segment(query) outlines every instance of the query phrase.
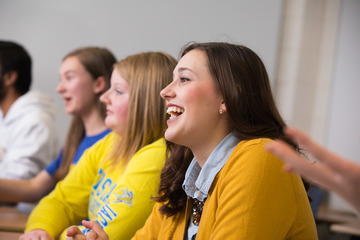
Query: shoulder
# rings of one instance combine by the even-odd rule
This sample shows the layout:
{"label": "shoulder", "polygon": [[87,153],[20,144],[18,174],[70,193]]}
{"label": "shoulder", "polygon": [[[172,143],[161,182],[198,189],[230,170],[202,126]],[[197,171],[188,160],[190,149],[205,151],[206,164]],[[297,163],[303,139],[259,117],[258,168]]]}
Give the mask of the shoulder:
{"label": "shoulder", "polygon": [[44,93],[37,91],[31,91],[26,93],[19,98],[15,102],[10,109],[7,117],[9,121],[13,120],[15,118],[19,118],[26,115],[26,121],[31,122],[38,122],[38,124],[42,123],[53,124],[56,117],[56,106],[54,100],[48,95]]}
{"label": "shoulder", "polygon": [[260,138],[252,140],[241,141],[235,148],[222,169],[217,176],[217,181],[219,184],[219,188],[226,188],[227,185],[236,186],[251,192],[255,189],[271,189],[278,188],[290,190],[288,189],[293,189],[294,182],[302,183],[298,175],[290,174],[283,170],[284,163],[279,159],[265,150],[264,146],[272,140],[270,139]]}
{"label": "shoulder", "polygon": [[54,100],[51,96],[45,93],[38,91],[34,90],[36,91],[31,91],[26,93],[19,98],[16,102],[16,104],[20,107],[25,108],[38,109],[47,112],[51,112],[52,114],[54,110],[55,112],[56,106]]}
{"label": "shoulder", "polygon": [[279,159],[270,153],[265,150],[265,145],[273,140],[266,138],[257,138],[259,139],[248,140],[244,140],[239,143],[235,148],[231,154],[223,169],[225,171],[232,171],[232,169],[236,169],[236,171],[242,171],[250,173],[260,173],[265,171],[267,172],[271,171],[282,172],[283,162]]}
{"label": "shoulder", "polygon": [[112,146],[114,141],[115,135],[115,133],[113,132],[111,132],[105,136],[97,141],[91,148],[93,149],[97,149],[97,150],[105,148],[105,149],[109,148],[109,150]]}
{"label": "shoulder", "polygon": [[103,144],[107,144],[111,142],[111,144],[114,140],[115,134],[114,132],[111,132],[109,133],[99,140],[98,140],[96,144],[102,145]]}
{"label": "shoulder", "polygon": [[237,150],[243,149],[241,150],[247,149],[247,150],[263,148],[264,146],[265,145],[274,140],[267,138],[256,138],[258,139],[244,140],[240,141],[238,145],[237,145],[235,149],[239,149]]}
{"label": "shoulder", "polygon": [[230,156],[230,158],[239,157],[243,155],[251,155],[266,156],[270,157],[274,155],[272,155],[266,151],[264,147],[268,143],[272,141],[271,139],[265,138],[257,138],[259,139],[245,140],[240,141],[233,151]]}
{"label": "shoulder", "polygon": [[100,139],[86,150],[84,151],[87,152],[87,155],[91,155],[95,154],[97,156],[103,155],[107,155],[113,145],[115,134],[114,132],[110,132],[110,133],[101,139]]}
{"label": "shoulder", "polygon": [[145,146],[139,150],[136,154],[140,154],[151,151],[164,151],[166,148],[166,143],[164,138],[161,138],[153,142],[152,143]]}
{"label": "shoulder", "polygon": [[153,165],[163,165],[165,161],[166,157],[166,143],[164,138],[160,138],[152,143],[147,145],[142,148],[134,155],[130,161],[137,164],[141,163]]}

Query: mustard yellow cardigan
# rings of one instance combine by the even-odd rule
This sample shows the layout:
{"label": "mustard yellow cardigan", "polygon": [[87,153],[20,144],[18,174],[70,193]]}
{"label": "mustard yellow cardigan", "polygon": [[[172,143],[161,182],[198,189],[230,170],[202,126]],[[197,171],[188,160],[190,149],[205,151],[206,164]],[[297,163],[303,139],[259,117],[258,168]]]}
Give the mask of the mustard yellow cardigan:
{"label": "mustard yellow cardigan", "polygon": [[[247,141],[241,141],[236,147],[221,171],[217,175],[213,182],[207,199],[205,203],[196,239],[218,239],[222,240],[235,239],[252,239],[256,240],[265,239],[269,240],[292,239],[304,239],[308,240],[317,239],[316,227],[306,192],[300,177],[283,171],[283,163],[278,159],[264,150],[264,146],[271,139],[256,139]],[[142,229],[137,232],[133,239],[157,239],[161,240],[170,239],[184,239],[184,235],[191,212],[192,203],[188,201],[185,211],[179,213],[174,216],[167,217],[159,212],[160,203],[156,203],[150,216]]]}

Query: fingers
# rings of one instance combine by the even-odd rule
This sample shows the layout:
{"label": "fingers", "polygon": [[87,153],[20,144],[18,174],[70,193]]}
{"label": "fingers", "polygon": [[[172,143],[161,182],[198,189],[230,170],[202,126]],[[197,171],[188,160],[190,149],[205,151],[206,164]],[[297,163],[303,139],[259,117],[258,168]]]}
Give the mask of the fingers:
{"label": "fingers", "polygon": [[89,240],[108,240],[108,236],[106,233],[98,223],[99,222],[93,221],[89,221],[83,220],[82,223],[85,227],[91,230],[86,236],[86,239]]}
{"label": "fingers", "polygon": [[326,164],[331,168],[335,170],[345,172],[343,171],[348,171],[347,164],[343,164],[347,161],[327,150],[312,140],[306,135],[302,132],[296,129],[292,128],[288,128],[286,129],[285,130],[285,134],[298,144],[308,152],[312,154],[317,160],[322,162]]}
{"label": "fingers", "polygon": [[267,144],[265,148],[270,152],[281,159],[285,162],[285,164],[284,168],[288,171],[295,171],[300,173],[304,171],[303,168],[307,169],[311,167],[311,163],[305,159],[304,159],[292,148],[287,144],[284,142],[280,140],[276,140],[272,142],[268,144]]}
{"label": "fingers", "polygon": [[38,230],[33,230],[25,233],[19,237],[19,240],[53,240],[53,239],[47,232],[43,230],[37,229]]}
{"label": "fingers", "polygon": [[285,162],[284,169],[287,171],[296,172],[298,173],[308,180],[316,183],[326,188],[333,188],[334,184],[334,174],[331,169],[323,165],[316,164],[310,163],[307,159],[303,158],[287,144],[280,140],[276,140],[266,145],[266,149]]}
{"label": "fingers", "polygon": [[74,225],[75,226],[70,226],[67,230],[67,236],[70,237],[71,237],[77,234],[82,234],[82,232],[78,227]]}
{"label": "fingers", "polygon": [[89,231],[91,232],[87,233],[86,238],[86,240],[99,240],[97,233],[94,231]]}
{"label": "fingers", "polygon": [[102,229],[99,224],[95,221],[89,221],[83,220],[82,222],[83,226],[90,230],[92,230],[85,235],[87,236],[84,235],[80,229],[76,226],[72,226],[68,228],[67,232],[67,236],[68,236],[67,240],[93,240],[97,239],[99,240],[102,238],[98,238],[98,234],[97,233],[98,231],[102,231]]}
{"label": "fingers", "polygon": [[69,227],[67,230],[67,236],[66,240],[86,240],[86,238],[84,234],[83,235],[82,231],[78,228],[79,227],[74,225],[74,226]]}
{"label": "fingers", "polygon": [[95,229],[97,224],[100,228],[101,228],[99,224],[95,221],[91,221],[83,220],[82,221],[83,226],[87,228],[88,229],[92,230],[94,229],[91,229],[95,227]]}

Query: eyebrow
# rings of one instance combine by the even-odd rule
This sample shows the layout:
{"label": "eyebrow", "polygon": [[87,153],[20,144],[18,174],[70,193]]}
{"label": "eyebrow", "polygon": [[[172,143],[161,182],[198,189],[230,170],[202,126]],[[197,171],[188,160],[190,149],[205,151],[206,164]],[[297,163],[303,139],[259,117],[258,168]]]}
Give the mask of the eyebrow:
{"label": "eyebrow", "polygon": [[[180,73],[184,71],[189,71],[194,74],[195,74],[195,72],[189,68],[183,67],[179,67],[177,71],[177,73]],[[176,72],[174,70],[173,75],[174,78]]]}
{"label": "eyebrow", "polygon": [[[76,71],[71,69],[66,71],[63,73],[65,75],[71,73],[76,73]],[[60,74],[61,74],[61,73],[60,72]]]}
{"label": "eyebrow", "polygon": [[178,67],[178,72],[186,71],[187,70],[193,72],[191,69],[184,67],[180,67],[179,69]]}

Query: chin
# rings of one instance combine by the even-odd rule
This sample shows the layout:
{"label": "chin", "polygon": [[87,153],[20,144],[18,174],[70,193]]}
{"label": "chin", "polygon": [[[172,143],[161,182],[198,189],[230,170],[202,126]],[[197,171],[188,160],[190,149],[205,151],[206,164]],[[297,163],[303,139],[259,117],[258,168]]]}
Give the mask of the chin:
{"label": "chin", "polygon": [[71,110],[65,109],[65,112],[70,115],[74,115],[74,112]]}
{"label": "chin", "polygon": [[172,138],[170,133],[167,131],[169,131],[168,128],[165,132],[164,136],[166,140],[167,140],[172,142]]}
{"label": "chin", "polygon": [[105,121],[105,126],[110,129],[115,130],[113,129],[117,126],[114,124],[110,121],[106,121],[106,118]]}
{"label": "chin", "polygon": [[173,143],[178,144],[179,144],[179,140],[178,142],[177,139],[176,134],[171,133],[167,131],[166,131],[164,136],[166,140],[167,140]]}

